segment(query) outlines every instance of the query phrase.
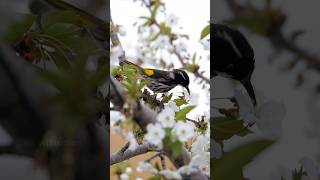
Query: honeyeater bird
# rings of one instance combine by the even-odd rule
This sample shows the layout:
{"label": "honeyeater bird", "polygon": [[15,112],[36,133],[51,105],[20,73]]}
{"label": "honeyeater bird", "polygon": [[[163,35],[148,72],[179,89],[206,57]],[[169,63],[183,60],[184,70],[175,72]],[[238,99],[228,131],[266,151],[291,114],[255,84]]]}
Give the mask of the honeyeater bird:
{"label": "honeyeater bird", "polygon": [[190,95],[189,87],[188,89],[189,83],[189,78],[188,74],[184,71],[179,69],[174,69],[171,71],[157,70],[159,69],[144,68],[129,61],[125,60],[123,61],[122,61],[120,65],[124,65],[125,64],[134,66],[142,76],[144,78],[150,82],[147,85],[148,88],[152,90],[155,94],[160,93],[165,93],[169,91],[179,85],[185,88],[188,92]]}
{"label": "honeyeater bird", "polygon": [[255,93],[253,87],[251,83],[251,76],[253,72],[254,68],[255,59],[254,58],[254,51],[245,37],[240,31],[233,27],[227,25],[212,23],[210,31],[211,31],[212,55],[211,54],[212,59],[211,64],[212,62],[211,76],[213,77],[217,75],[224,77],[229,78],[240,81],[248,93],[254,105],[256,105],[256,100]]}

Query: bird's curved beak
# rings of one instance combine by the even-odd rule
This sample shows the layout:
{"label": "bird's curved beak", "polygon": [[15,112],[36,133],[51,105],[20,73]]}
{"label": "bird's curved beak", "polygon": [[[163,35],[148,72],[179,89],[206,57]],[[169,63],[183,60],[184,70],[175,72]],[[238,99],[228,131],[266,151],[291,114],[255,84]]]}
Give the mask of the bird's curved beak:
{"label": "bird's curved beak", "polygon": [[189,94],[190,96],[190,91],[187,85],[186,87],[185,87]]}
{"label": "bird's curved beak", "polygon": [[253,87],[249,78],[247,79],[245,79],[240,81],[248,93],[254,106],[256,105],[256,100],[255,93]]}

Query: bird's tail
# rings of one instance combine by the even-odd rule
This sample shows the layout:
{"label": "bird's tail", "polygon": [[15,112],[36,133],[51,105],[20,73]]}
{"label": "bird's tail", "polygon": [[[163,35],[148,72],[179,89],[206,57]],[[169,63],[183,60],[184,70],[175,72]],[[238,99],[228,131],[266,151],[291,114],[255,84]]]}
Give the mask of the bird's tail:
{"label": "bird's tail", "polygon": [[144,69],[140,66],[127,60],[124,60],[120,62],[120,66],[128,65],[131,66],[140,72],[140,73],[143,72]]}

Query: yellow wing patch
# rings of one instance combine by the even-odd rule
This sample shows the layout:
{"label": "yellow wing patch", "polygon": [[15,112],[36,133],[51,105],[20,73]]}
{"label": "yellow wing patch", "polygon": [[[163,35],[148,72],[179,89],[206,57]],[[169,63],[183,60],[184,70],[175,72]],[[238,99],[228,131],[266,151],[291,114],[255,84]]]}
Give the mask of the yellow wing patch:
{"label": "yellow wing patch", "polygon": [[144,74],[148,76],[152,76],[154,74],[154,70],[150,69],[144,69]]}

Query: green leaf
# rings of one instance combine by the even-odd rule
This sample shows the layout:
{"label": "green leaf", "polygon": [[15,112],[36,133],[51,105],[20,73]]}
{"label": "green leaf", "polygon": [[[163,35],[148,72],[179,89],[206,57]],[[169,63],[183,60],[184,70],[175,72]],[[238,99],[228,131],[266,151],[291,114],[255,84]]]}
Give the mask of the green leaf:
{"label": "green leaf", "polygon": [[187,71],[192,73],[196,71],[195,70],[196,66],[193,64],[186,64],[183,69],[187,70]]}
{"label": "green leaf", "polygon": [[155,167],[159,172],[161,170],[160,166],[158,162],[155,163]]}
{"label": "green leaf", "polygon": [[157,2],[154,7],[151,13],[151,19],[155,19],[157,12],[160,6],[160,4],[161,3]]}
{"label": "green leaf", "polygon": [[210,34],[210,24],[208,25],[203,29],[201,33],[200,40],[201,40],[206,37],[206,36]]}
{"label": "green leaf", "polygon": [[161,33],[166,35],[171,36],[171,30],[172,32],[171,27],[168,26],[164,23],[161,23],[160,26]]}
{"label": "green leaf", "polygon": [[163,96],[163,97],[161,101],[163,103],[168,103],[171,99],[173,95],[173,93],[170,93],[169,96],[165,96],[167,95]]}
{"label": "green leaf", "polygon": [[172,153],[173,157],[177,157],[181,154],[182,148],[182,143],[180,141],[176,141],[172,143],[171,146]]}
{"label": "green leaf", "polygon": [[107,80],[110,74],[110,67],[107,65],[100,67],[89,81],[94,87],[96,87],[100,85]]}
{"label": "green leaf", "polygon": [[160,35],[161,33],[160,32],[156,34],[149,37],[148,39],[149,41],[153,41],[157,39]]}
{"label": "green leaf", "polygon": [[174,101],[178,107],[183,106],[181,105],[187,104],[187,100],[183,98],[178,98],[180,99],[174,99]]}
{"label": "green leaf", "polygon": [[74,36],[78,36],[80,34],[81,30],[78,26],[72,24],[64,23],[57,23],[52,25],[44,31],[46,32],[45,33],[49,35],[57,38],[62,39],[66,37]]}
{"label": "green leaf", "polygon": [[42,27],[43,29],[47,29],[51,26],[57,23],[65,23],[74,24],[78,22],[80,22],[79,17],[79,15],[72,11],[53,11],[46,13],[42,15],[41,21]]}
{"label": "green leaf", "polygon": [[161,176],[159,175],[155,175],[155,176],[148,178],[148,180],[162,180]]}
{"label": "green leaf", "polygon": [[213,137],[215,140],[220,142],[220,141],[229,139],[235,135],[244,136],[252,132],[248,129],[248,128],[244,126],[244,122],[241,120],[236,119],[228,117],[215,117],[211,119],[211,122],[213,122],[213,126],[211,126],[211,132],[213,133]]}
{"label": "green leaf", "polygon": [[252,161],[259,154],[265,150],[269,147],[274,143],[274,141],[268,140],[255,140],[255,141],[242,145],[239,147],[229,152],[224,153],[221,159],[212,159],[211,162],[211,170],[212,170],[211,174],[213,175],[213,179],[222,180],[244,180],[243,174],[242,171],[243,167]]}
{"label": "green leaf", "polygon": [[145,16],[141,16],[138,18],[143,19],[149,19],[149,17]]}
{"label": "green leaf", "polygon": [[74,37],[66,37],[63,39],[58,39],[68,47],[73,49],[72,50],[78,55],[88,55],[94,52],[98,49],[98,47],[96,43],[92,38],[86,37],[80,37],[82,38]]}
{"label": "green leaf", "polygon": [[50,56],[50,59],[54,62],[57,67],[62,69],[67,70],[71,68],[71,66],[68,60],[68,59],[65,58],[60,52],[56,51],[54,52],[48,52]]}
{"label": "green leaf", "polygon": [[37,15],[27,14],[15,14],[14,17],[10,18],[12,19],[12,21],[8,23],[6,33],[4,33],[2,38],[3,40],[9,43],[13,43],[14,42],[18,39],[22,37],[32,26],[37,17]]}
{"label": "green leaf", "polygon": [[195,64],[196,56],[197,54],[196,51],[192,57],[192,63]]}
{"label": "green leaf", "polygon": [[37,73],[38,73],[42,76],[41,77],[45,79],[49,82],[56,88],[61,92],[67,91],[68,87],[70,86],[68,82],[62,73],[60,73],[56,71],[51,71],[45,70],[39,68],[35,69]]}
{"label": "green leaf", "polygon": [[193,109],[196,107],[194,106],[190,105],[192,106],[188,106],[182,109],[176,113],[175,118],[177,120],[184,120],[186,119],[186,115]]}

